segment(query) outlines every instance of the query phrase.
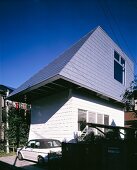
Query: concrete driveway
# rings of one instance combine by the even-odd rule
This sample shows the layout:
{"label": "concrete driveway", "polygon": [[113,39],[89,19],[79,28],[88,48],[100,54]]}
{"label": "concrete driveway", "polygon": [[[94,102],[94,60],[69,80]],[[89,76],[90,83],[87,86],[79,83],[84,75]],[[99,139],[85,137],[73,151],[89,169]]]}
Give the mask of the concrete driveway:
{"label": "concrete driveway", "polygon": [[0,157],[0,161],[1,163],[5,163],[5,165],[8,164],[8,165],[12,165],[14,167],[19,167],[19,169],[26,170],[48,170],[48,168],[44,166],[45,167],[39,167],[37,164],[37,163],[32,162],[24,160],[20,161],[18,160],[16,156],[7,156],[5,157]]}

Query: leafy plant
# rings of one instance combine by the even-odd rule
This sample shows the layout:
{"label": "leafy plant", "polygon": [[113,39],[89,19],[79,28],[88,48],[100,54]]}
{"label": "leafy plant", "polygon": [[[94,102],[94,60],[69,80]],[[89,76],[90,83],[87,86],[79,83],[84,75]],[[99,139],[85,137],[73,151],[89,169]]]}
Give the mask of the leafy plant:
{"label": "leafy plant", "polygon": [[135,105],[135,101],[134,101],[137,97],[137,76],[135,76],[134,82],[133,80],[129,88],[127,89],[126,90],[123,96],[123,101],[125,104],[125,110],[128,111],[136,111],[134,109]]}
{"label": "leafy plant", "polygon": [[28,139],[29,130],[30,122],[30,111],[26,111],[23,109],[17,109],[13,107],[11,108],[10,109],[8,115],[8,119],[9,127],[6,131],[9,141],[10,145],[14,144],[17,147],[26,143]]}

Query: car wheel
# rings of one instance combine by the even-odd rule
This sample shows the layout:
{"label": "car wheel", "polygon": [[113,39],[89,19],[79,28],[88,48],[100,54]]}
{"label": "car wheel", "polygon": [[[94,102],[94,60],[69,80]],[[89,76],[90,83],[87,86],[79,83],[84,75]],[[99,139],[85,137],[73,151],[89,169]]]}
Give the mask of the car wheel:
{"label": "car wheel", "polygon": [[42,165],[43,163],[44,165],[44,158],[42,156],[38,156],[38,164]]}
{"label": "car wheel", "polygon": [[19,152],[18,154],[18,158],[19,160],[23,160],[22,154]]}

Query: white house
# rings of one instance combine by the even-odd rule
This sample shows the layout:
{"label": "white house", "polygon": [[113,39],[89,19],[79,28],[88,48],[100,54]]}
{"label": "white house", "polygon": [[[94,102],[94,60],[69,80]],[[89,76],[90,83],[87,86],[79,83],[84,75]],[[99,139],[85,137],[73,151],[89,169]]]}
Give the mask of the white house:
{"label": "white house", "polygon": [[75,135],[82,131],[83,129],[80,122],[82,121],[109,125],[124,126],[124,114],[122,102],[122,95],[133,79],[134,68],[133,63],[127,56],[118,46],[106,33],[99,25],[97,28],[93,30],[83,37],[76,43],[68,49],[52,62],[41,70],[22,85],[13,92],[9,97],[12,100],[26,102],[30,103],[32,107],[32,114],[29,138],[55,138],[61,140],[65,140],[69,141],[75,138]]}

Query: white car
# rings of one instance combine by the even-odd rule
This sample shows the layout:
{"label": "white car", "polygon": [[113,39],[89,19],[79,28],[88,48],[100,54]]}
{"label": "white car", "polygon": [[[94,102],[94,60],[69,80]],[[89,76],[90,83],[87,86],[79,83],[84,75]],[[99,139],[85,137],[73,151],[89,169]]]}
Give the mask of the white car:
{"label": "white car", "polygon": [[17,155],[19,160],[21,160],[25,159],[38,162],[40,164],[45,163],[43,162],[48,162],[48,160],[56,157],[60,155],[61,155],[61,142],[59,140],[51,139],[33,139],[35,140],[30,140],[27,144],[27,145],[22,148],[18,148],[17,151]]}

